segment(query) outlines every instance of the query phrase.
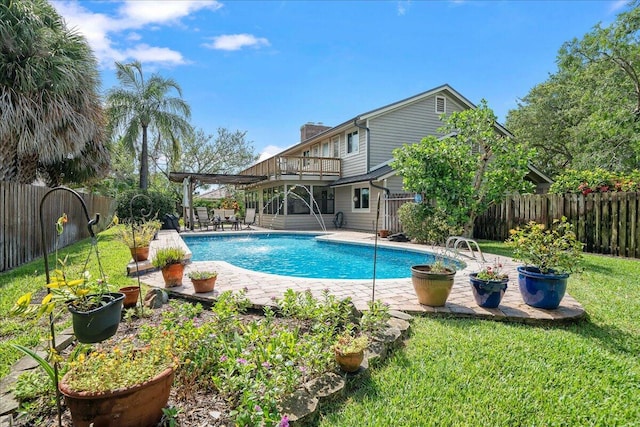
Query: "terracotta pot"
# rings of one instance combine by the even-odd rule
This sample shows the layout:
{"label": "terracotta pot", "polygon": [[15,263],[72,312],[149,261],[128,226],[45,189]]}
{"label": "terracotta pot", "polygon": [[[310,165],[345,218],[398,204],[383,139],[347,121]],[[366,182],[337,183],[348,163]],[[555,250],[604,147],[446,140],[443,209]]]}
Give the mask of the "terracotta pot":
{"label": "terracotta pot", "polygon": [[124,293],[125,297],[123,304],[123,308],[130,308],[136,306],[139,296],[140,292],[140,288],[137,286],[131,286],[127,287],[119,288],[119,292]]}
{"label": "terracotta pot", "polygon": [[217,277],[218,276],[206,279],[191,279],[194,289],[196,293],[201,293],[212,292],[214,288]]}
{"label": "terracotta pot", "polygon": [[379,237],[383,238],[387,238],[389,236],[390,232],[389,230],[383,229],[381,230],[379,230],[378,233]]}
{"label": "terracotta pot", "polygon": [[75,427],[87,427],[91,426],[98,427],[116,426],[125,427],[140,427],[155,426],[162,417],[162,410],[167,404],[174,375],[174,368],[168,368],[149,381],[127,388],[104,392],[94,393],[73,391],[66,385],[64,376],[59,384],[59,390],[65,397],[65,402],[71,413],[73,425]]}
{"label": "terracotta pot", "polygon": [[169,287],[182,286],[182,282],[184,269],[184,265],[180,263],[171,264],[162,268],[161,270],[165,283],[165,287]]}
{"label": "terracotta pot", "polygon": [[130,252],[132,257],[134,261],[138,261],[138,262],[147,260],[149,255],[149,248],[148,246],[146,247],[142,247],[130,248]]}
{"label": "terracotta pot", "polygon": [[417,265],[411,267],[412,275],[412,283],[420,304],[436,307],[440,306],[444,306],[453,286],[454,278],[456,272],[452,270],[447,270],[447,272],[439,273],[431,272],[431,266],[427,265]]}
{"label": "terracotta pot", "polygon": [[344,372],[354,372],[358,370],[364,358],[364,350],[354,353],[350,353],[342,354],[336,351],[335,356],[336,361],[340,367]]}

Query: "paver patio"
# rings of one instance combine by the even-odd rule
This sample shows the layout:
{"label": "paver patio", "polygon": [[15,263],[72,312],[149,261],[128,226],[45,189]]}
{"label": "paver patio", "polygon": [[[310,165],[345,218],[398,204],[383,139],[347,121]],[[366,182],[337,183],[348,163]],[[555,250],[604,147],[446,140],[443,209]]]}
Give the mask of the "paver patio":
{"label": "paver patio", "polygon": [[[585,314],[584,308],[567,293],[558,309],[552,310],[537,309],[524,303],[518,290],[516,264],[511,258],[485,253],[487,263],[500,262],[510,278],[508,288],[499,307],[495,309],[479,308],[474,301],[468,276],[481,268],[481,264],[464,256],[458,258],[467,264],[466,268],[457,271],[452,291],[444,307],[429,307],[418,303],[410,278],[396,279],[376,279],[375,284],[375,298],[389,304],[390,309],[413,314],[456,316],[531,323],[559,323],[581,319]],[[367,309],[367,304],[373,296],[373,280],[351,280],[299,278],[262,273],[240,268],[223,261],[192,262],[186,266],[183,286],[168,288],[168,292],[198,300],[211,300],[225,290],[238,291],[245,288],[247,296],[257,308],[274,305],[273,297],[280,298],[288,288],[298,291],[310,290],[318,298],[325,289],[340,298],[350,297],[358,310]],[[187,273],[193,270],[213,270],[219,273],[213,293],[195,293]],[[347,241],[373,245],[375,240],[373,233],[340,230],[328,233],[321,238],[336,241]],[[172,230],[161,230],[158,240],[152,242],[150,258],[157,247],[184,245],[180,235]],[[443,254],[443,248],[404,242],[390,242],[385,239],[378,239],[378,246],[405,248]],[[141,281],[151,287],[164,288],[164,282],[160,271],[147,270],[141,276]],[[265,232],[276,233],[269,230],[260,231],[256,230],[247,233]],[[228,233],[238,234],[238,232],[214,232],[214,234]],[[139,265],[141,271],[149,266]],[[130,264],[129,269],[135,271],[135,267]],[[207,232],[196,232],[198,236]]]}

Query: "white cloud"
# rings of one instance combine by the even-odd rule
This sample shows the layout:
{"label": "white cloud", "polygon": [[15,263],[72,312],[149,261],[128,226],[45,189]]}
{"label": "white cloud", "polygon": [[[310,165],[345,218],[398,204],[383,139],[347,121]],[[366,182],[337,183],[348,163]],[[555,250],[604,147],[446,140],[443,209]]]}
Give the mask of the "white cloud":
{"label": "white cloud", "polygon": [[269,145],[265,147],[264,147],[259,157],[258,162],[265,160],[279,153],[285,149],[285,148],[273,145]]}
{"label": "white cloud", "polygon": [[610,12],[613,13],[618,11],[622,9],[628,4],[628,0],[617,0],[613,2],[610,7]]}
{"label": "white cloud", "polygon": [[181,64],[185,64],[186,62],[181,53],[167,48],[149,46],[145,44],[139,44],[132,48],[128,49],[124,51],[124,55],[128,58],[132,58],[139,61],[144,64],[148,64],[150,63],[172,65]]}
{"label": "white cloud", "polygon": [[269,41],[265,38],[259,38],[249,34],[231,34],[229,35],[223,35],[214,37],[212,43],[204,44],[204,46],[212,49],[232,51],[239,50],[245,47],[252,47],[257,48],[270,45]]}
{"label": "white cloud", "polygon": [[118,44],[118,38],[129,41],[135,41],[142,40],[142,34],[130,30],[152,29],[167,25],[179,25],[180,20],[200,10],[218,10],[223,6],[221,2],[211,0],[179,1],[163,1],[160,8],[158,2],[129,0],[125,2],[111,15],[93,12],[85,8],[82,2],[72,1],[53,1],[52,4],[65,20],[70,28],[75,28],[80,33],[85,36],[101,65],[107,67],[114,67],[114,61],[122,62],[133,59],[144,61],[151,66],[158,65],[180,65],[186,62],[181,53],[162,46],[150,46],[143,43],[132,46],[129,42],[122,46]]}
{"label": "white cloud", "polygon": [[397,2],[397,14],[400,16],[404,16],[411,5],[411,0],[407,0],[405,1],[401,0]]}
{"label": "white cloud", "polygon": [[128,25],[141,27],[147,24],[163,24],[176,22],[194,12],[204,9],[217,10],[221,8],[222,4],[216,1],[200,1],[202,0],[190,1],[183,0],[177,1],[163,0],[159,6],[158,2],[133,0],[130,0],[125,2],[119,10],[120,16],[123,17],[123,21],[129,22]]}

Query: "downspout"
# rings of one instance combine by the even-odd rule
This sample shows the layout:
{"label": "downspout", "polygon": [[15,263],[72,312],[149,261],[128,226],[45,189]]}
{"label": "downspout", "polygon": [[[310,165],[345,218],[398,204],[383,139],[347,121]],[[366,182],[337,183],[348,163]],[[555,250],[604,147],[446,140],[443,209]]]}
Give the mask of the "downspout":
{"label": "downspout", "polygon": [[368,173],[370,170],[370,132],[369,128],[363,125],[358,124],[358,118],[354,118],[354,125],[357,127],[366,131],[366,148],[367,152],[366,159],[366,172]]}

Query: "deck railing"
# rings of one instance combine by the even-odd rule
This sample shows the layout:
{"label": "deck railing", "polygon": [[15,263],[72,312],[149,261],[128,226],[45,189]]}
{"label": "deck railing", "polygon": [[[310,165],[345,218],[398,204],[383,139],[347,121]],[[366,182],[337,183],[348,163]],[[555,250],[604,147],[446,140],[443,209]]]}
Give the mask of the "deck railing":
{"label": "deck railing", "polygon": [[340,158],[320,157],[286,156],[275,156],[259,163],[241,172],[241,174],[248,175],[253,175],[266,176],[270,178],[279,178],[283,175],[296,175],[300,177],[312,175],[317,176],[321,178],[325,176],[341,176],[341,162]]}

